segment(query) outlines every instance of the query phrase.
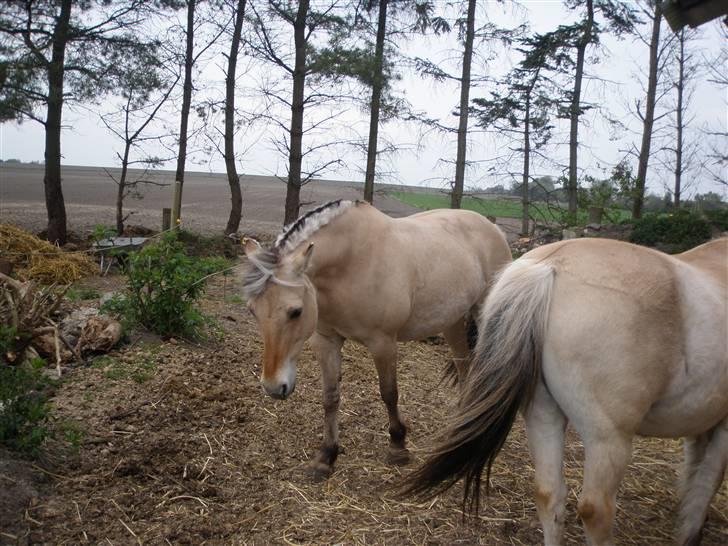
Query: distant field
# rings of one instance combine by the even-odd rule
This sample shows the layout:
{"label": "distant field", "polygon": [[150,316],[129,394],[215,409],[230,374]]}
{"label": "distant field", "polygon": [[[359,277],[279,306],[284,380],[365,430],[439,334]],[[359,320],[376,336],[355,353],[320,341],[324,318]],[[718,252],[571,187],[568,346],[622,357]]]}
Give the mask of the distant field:
{"label": "distant field", "polygon": [[[480,214],[500,217],[521,218],[521,206],[519,202],[511,200],[494,198],[492,199],[482,199],[465,196],[462,201],[462,208],[480,213]],[[429,193],[405,192],[401,192],[393,191],[388,194],[409,205],[419,208],[427,210],[450,207],[450,197],[446,195],[442,195]]]}
{"label": "distant field", "polygon": [[[483,215],[505,218],[522,218],[522,207],[519,201],[501,198],[480,198],[465,196],[462,201],[462,208],[477,212]],[[406,204],[427,210],[450,207],[450,199],[448,195],[412,192],[401,192],[393,191],[387,193]],[[530,205],[532,212],[532,216],[540,220],[555,221],[558,217],[558,211],[548,208],[545,202],[535,202]],[[629,211],[622,209],[607,209],[605,213],[605,221],[617,223],[632,216]],[[589,220],[586,210],[579,210],[577,218],[579,224],[584,224]]]}

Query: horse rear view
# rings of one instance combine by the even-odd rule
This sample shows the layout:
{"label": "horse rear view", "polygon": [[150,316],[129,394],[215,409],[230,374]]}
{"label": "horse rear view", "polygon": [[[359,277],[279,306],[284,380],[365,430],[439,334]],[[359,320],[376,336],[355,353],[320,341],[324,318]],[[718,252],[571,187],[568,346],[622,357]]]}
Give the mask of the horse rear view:
{"label": "horse rear view", "polygon": [[566,425],[570,422],[581,437],[585,452],[583,485],[577,508],[590,545],[612,545],[616,493],[631,457],[633,436],[686,437],[681,489],[679,544],[698,544],[710,501],[722,482],[728,458],[728,239],[719,239],[677,256],[668,256],[646,248],[609,240],[576,240],[538,247],[507,268],[494,286],[481,315],[480,336],[457,415],[432,456],[423,467],[408,478],[407,492],[429,496],[448,488],[462,477],[465,481],[465,500],[477,508],[482,471],[490,468],[506,438],[519,409],[523,411],[535,475],[536,505],[547,545],[562,543],[567,491],[563,476],[563,455]]}
{"label": "horse rear view", "polygon": [[296,385],[296,362],[303,345],[309,337],[322,374],[324,417],[323,444],[311,468],[316,478],[329,476],[339,452],[338,433],[342,345],[347,338],[362,344],[370,350],[379,380],[380,392],[388,413],[390,441],[388,460],[393,463],[406,463],[409,456],[405,446],[406,429],[399,415],[396,370],[398,341],[420,339],[443,332],[461,376],[469,350],[466,322],[483,301],[494,273],[511,261],[510,249],[500,229],[475,212],[456,210],[430,211],[399,219],[390,218],[365,202],[335,201],[311,211],[283,230],[272,248],[265,249],[252,240],[245,244],[249,262],[243,282],[249,308],[256,317],[264,343],[261,383],[270,397],[289,398]]}

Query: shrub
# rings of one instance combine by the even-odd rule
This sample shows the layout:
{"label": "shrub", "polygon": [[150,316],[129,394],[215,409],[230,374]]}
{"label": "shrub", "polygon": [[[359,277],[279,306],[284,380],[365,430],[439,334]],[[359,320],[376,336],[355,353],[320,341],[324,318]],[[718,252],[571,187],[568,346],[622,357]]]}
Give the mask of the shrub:
{"label": "shrub", "polygon": [[152,331],[163,336],[181,336],[196,337],[202,334],[202,327],[210,321],[194,306],[206,287],[204,277],[227,267],[227,261],[221,258],[194,258],[185,254],[182,244],[176,240],[174,233],[167,233],[157,242],[146,246],[138,252],[130,254],[126,265],[127,283],[127,292],[125,296],[112,300],[106,308],[116,310],[118,314],[126,315],[132,322],[140,324]]}
{"label": "shrub", "polygon": [[675,253],[684,251],[699,245],[710,239],[711,235],[710,224],[703,218],[686,210],[681,210],[673,214],[665,215],[647,215],[640,219],[634,221],[634,228],[630,237],[631,242],[643,245],[656,247],[668,252]]}
{"label": "shrub", "polygon": [[36,453],[48,435],[47,420],[50,409],[49,402],[49,388],[55,383],[41,372],[46,362],[42,359],[34,359],[32,363],[20,365],[9,365],[0,363],[0,444],[12,449],[32,454]]}
{"label": "shrub", "polygon": [[721,231],[728,231],[728,208],[722,208],[716,209],[705,210],[704,213],[705,216],[711,225],[715,227]]}

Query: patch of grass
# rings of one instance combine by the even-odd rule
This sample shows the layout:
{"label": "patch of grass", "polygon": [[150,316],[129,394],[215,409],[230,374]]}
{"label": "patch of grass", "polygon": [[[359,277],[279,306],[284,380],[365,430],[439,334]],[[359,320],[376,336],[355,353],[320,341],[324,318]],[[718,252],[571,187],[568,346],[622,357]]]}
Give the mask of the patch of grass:
{"label": "patch of grass", "polygon": [[153,378],[158,367],[158,359],[155,351],[151,350],[134,356],[136,357],[132,360],[123,360],[107,356],[102,356],[95,359],[91,366],[101,370],[104,377],[112,381],[133,381],[140,384],[145,382]]}
{"label": "patch of grass", "polygon": [[78,453],[80,449],[81,443],[86,433],[78,422],[71,420],[64,420],[57,424],[57,431],[62,435],[62,439],[66,442],[74,453]]}
{"label": "patch of grass", "polygon": [[66,292],[66,296],[69,300],[77,302],[79,301],[94,300],[100,298],[100,294],[97,289],[82,287],[72,287]]}
{"label": "patch of grass", "polygon": [[[483,215],[517,218],[521,217],[521,206],[519,202],[514,200],[500,198],[486,199],[475,198],[470,196],[464,196],[462,202],[462,208],[475,211]],[[450,207],[450,197],[444,194],[417,192],[395,192],[389,194],[407,204],[426,210]]]}
{"label": "patch of grass", "polygon": [[[464,196],[461,205],[463,209],[475,211],[485,216],[492,216],[504,218],[522,218],[522,203],[516,199],[496,198],[481,198],[469,196]],[[450,207],[450,196],[443,194],[416,192],[395,192],[388,194],[407,204],[426,210]],[[532,217],[550,222],[565,223],[566,211],[551,207],[543,202],[534,202],[530,204]],[[617,223],[630,217],[631,213],[625,209],[613,207],[605,209],[605,221]],[[576,224],[583,225],[588,222],[588,211],[580,209],[577,213]]]}
{"label": "patch of grass", "polygon": [[233,296],[229,296],[225,299],[226,303],[239,304],[243,304],[245,300],[244,300],[242,296],[238,295],[231,295]]}

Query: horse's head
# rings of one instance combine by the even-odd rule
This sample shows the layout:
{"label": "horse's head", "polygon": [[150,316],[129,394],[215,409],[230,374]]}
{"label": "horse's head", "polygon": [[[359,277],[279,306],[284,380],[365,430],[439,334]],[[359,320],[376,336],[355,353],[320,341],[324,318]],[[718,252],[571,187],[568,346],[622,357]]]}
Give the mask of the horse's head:
{"label": "horse's head", "polygon": [[315,290],[305,273],[313,253],[313,244],[302,245],[301,249],[283,257],[278,256],[276,252],[263,249],[260,244],[249,238],[245,242],[245,251],[249,263],[243,279],[249,309],[257,321],[264,344],[261,382],[267,394],[275,398],[285,399],[294,391],[296,382],[296,362],[304,343],[314,332],[318,318]]}

